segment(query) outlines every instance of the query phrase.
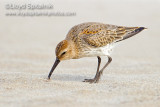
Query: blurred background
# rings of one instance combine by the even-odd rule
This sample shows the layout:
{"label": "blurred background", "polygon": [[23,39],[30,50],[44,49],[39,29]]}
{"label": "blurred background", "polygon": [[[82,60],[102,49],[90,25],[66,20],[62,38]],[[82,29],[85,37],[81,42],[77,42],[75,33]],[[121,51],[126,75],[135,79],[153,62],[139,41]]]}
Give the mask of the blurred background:
{"label": "blurred background", "polygon": [[[81,104],[92,104],[99,105],[98,100],[86,100],[93,97],[97,93],[98,95],[100,89],[105,89],[100,91],[105,94],[107,89],[114,90],[114,86],[124,85],[124,87],[118,88],[120,95],[119,94],[112,96],[113,92],[107,91],[112,97],[106,96],[101,104],[114,104],[127,104],[132,104],[137,106],[137,102],[141,102],[145,105],[150,105],[159,104],[158,101],[160,94],[156,90],[160,89],[158,82],[160,83],[159,77],[160,75],[160,57],[159,59],[160,51],[160,42],[159,44],[160,36],[159,30],[160,22],[160,0],[33,0],[23,0],[19,1],[13,0],[1,0],[0,3],[0,83],[2,87],[0,89],[2,98],[1,98],[1,105],[8,105],[12,104],[14,106],[26,104],[34,106],[42,103],[41,100],[47,99],[47,104],[54,105],[49,97],[55,100],[56,94],[59,98],[56,104],[64,106],[59,102],[64,101],[64,103],[69,105],[73,102]],[[97,58],[84,58],[77,60],[71,60],[62,62],[58,67],[54,73],[55,73],[52,78],[54,82],[51,84],[62,84],[55,87],[50,84],[43,81],[46,78],[55,59],[55,49],[57,44],[64,39],[70,28],[84,22],[98,22],[131,27],[133,26],[146,27],[147,29],[138,34],[134,37],[120,43],[115,49],[112,56],[113,62],[103,76],[102,82],[103,84],[101,88],[97,88],[96,85],[92,86],[86,87],[87,84],[81,83],[82,80],[86,78],[90,78],[94,77],[97,64]],[[47,12],[52,13],[60,12],[65,14],[68,13],[74,13],[70,16],[61,16],[57,15],[49,16],[20,16],[8,15],[6,14],[21,13],[31,13],[36,12],[43,13]],[[19,10],[14,8],[14,5],[22,6],[27,4],[38,5],[53,5],[52,9]],[[141,91],[138,90],[145,80],[151,80],[143,86]],[[85,96],[91,88],[93,96],[85,97]],[[50,87],[52,86],[51,90],[60,90],[53,94],[55,95],[50,95]],[[13,5],[13,9],[7,9],[6,5]],[[132,87],[128,81],[129,80],[135,83]],[[129,93],[133,93],[135,94],[125,94],[127,88]],[[103,93],[98,98],[104,98]],[[105,56],[102,65],[106,62]],[[79,92],[73,94],[73,90]],[[16,98],[13,101],[10,97]],[[73,84],[77,88],[74,90]],[[76,100],[77,95],[80,100]],[[32,89],[38,89],[34,92]],[[148,89],[147,91],[143,91],[143,89]],[[36,94],[40,97],[37,99]],[[90,66],[86,66],[89,62]],[[27,85],[23,85],[25,81]],[[44,91],[42,87],[46,87]],[[113,82],[118,83],[113,85]],[[33,104],[32,100],[36,101]],[[24,102],[22,104],[18,101]],[[133,92],[133,89],[137,90]],[[21,96],[22,92],[24,96]],[[16,93],[16,91],[21,93]],[[45,94],[40,94],[45,92]],[[76,98],[72,99],[72,97]]]}
{"label": "blurred background", "polygon": [[[108,24],[112,24],[124,26],[140,26],[148,28],[148,30],[145,30],[135,37],[129,40],[125,41],[124,46],[123,43],[115,50],[117,55],[127,56],[135,53],[134,57],[138,57],[138,56],[146,58],[147,57],[153,59],[152,57],[160,54],[159,51],[160,50],[159,43],[159,35],[160,13],[160,0],[120,0],[122,1],[116,0],[66,0],[41,0],[29,1],[23,0],[19,1],[11,0],[2,0],[0,4],[0,45],[1,69],[5,70],[9,69],[8,66],[2,66],[5,60],[13,68],[12,70],[16,69],[13,64],[16,62],[12,61],[16,58],[16,60],[21,60],[25,58],[29,61],[33,60],[37,61],[34,63],[41,63],[36,60],[44,60],[44,64],[48,65],[50,61],[54,60],[55,56],[54,51],[56,46],[60,41],[64,39],[70,28],[80,23],[87,22],[100,22]],[[76,14],[73,16],[26,16],[6,16],[7,13],[17,13],[19,12],[23,13],[32,12],[62,12],[64,13],[69,12]],[[47,4],[53,5],[53,9],[22,10],[12,9],[6,9],[6,4],[21,5],[27,4],[38,5],[49,5]],[[21,62],[17,62],[17,66],[27,69],[31,67],[30,62],[24,62],[26,67],[25,68],[21,66]],[[160,59],[155,57],[154,61],[155,60]],[[40,68],[43,72],[43,67]],[[49,70],[48,68],[44,70]]]}

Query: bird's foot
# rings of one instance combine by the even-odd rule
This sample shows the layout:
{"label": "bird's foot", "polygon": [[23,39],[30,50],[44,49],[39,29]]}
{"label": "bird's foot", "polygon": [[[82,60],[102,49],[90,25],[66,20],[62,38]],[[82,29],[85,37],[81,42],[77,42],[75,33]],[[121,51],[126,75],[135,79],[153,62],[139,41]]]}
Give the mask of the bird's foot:
{"label": "bird's foot", "polygon": [[83,82],[95,83],[99,83],[98,82],[95,78],[93,79],[85,79]]}
{"label": "bird's foot", "polygon": [[98,83],[100,79],[100,77],[102,73],[100,72],[92,79],[85,79],[83,82],[96,83]]}

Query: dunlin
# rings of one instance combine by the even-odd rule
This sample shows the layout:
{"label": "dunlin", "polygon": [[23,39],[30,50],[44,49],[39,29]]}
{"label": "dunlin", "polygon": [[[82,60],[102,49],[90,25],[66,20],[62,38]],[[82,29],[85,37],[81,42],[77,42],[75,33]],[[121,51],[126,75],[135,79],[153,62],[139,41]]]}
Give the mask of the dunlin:
{"label": "dunlin", "polygon": [[[140,32],[146,28],[142,27],[129,27],[119,26],[107,24],[93,22],[89,22],[87,23],[83,23],[75,26],[71,28],[71,29],[68,33],[65,39],[58,44],[55,51],[56,55],[56,60],[48,76],[48,78],[49,80],[53,72],[56,67],[60,62],[60,61],[72,59],[78,59],[84,57],[95,57],[95,55],[98,59],[98,65],[95,77],[92,79],[85,79],[84,82],[95,83],[99,82],[99,80],[105,68],[111,63],[112,59],[110,56],[110,55],[115,44],[120,41],[124,40]],[[106,56],[108,57],[108,61],[107,62],[101,70],[100,71],[101,57],[99,56]]]}

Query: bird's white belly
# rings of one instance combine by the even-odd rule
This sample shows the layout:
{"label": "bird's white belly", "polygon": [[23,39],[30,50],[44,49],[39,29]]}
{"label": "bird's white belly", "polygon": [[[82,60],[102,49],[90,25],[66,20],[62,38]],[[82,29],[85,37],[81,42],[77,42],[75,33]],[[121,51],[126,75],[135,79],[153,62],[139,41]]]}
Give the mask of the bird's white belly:
{"label": "bird's white belly", "polygon": [[111,45],[102,46],[104,47],[92,48],[88,48],[85,52],[85,57],[89,57],[98,56],[106,56],[111,54],[113,48],[113,44],[109,44]]}

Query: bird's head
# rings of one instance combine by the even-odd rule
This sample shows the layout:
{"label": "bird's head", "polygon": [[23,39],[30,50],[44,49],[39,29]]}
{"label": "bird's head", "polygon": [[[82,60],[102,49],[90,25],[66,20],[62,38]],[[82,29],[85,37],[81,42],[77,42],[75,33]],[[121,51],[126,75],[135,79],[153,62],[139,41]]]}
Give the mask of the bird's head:
{"label": "bird's head", "polygon": [[68,60],[74,58],[75,58],[76,54],[75,46],[73,42],[72,44],[72,41],[64,40],[60,42],[57,46],[55,51],[56,55],[56,60],[48,76],[49,80],[51,78],[49,77],[53,74],[52,73],[57,66],[60,62],[60,61],[64,60]]}
{"label": "bird's head", "polygon": [[68,60],[73,58],[75,54],[73,47],[74,48],[73,44],[74,45],[71,41],[64,40],[60,42],[57,46],[55,51],[56,55],[56,56],[60,61],[64,60]]}

